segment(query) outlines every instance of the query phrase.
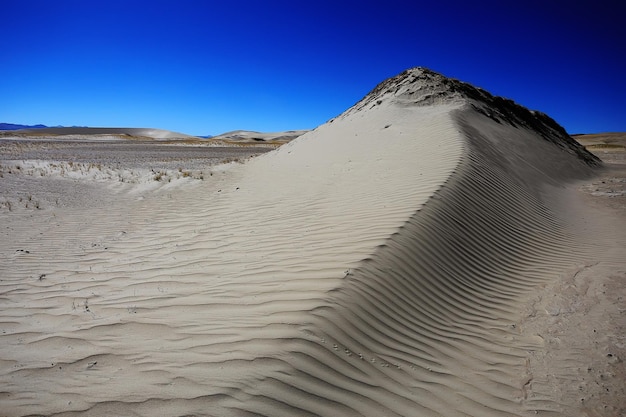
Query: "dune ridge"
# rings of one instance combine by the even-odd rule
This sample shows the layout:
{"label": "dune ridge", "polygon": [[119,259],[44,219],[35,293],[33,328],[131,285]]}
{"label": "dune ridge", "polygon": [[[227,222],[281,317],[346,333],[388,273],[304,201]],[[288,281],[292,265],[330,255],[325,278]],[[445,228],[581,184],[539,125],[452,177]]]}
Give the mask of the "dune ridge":
{"label": "dune ridge", "polygon": [[80,207],[34,217],[28,213],[13,214],[13,241],[2,243],[2,292],[0,397],[9,415],[154,415],[212,415],[443,416],[560,415],[569,407],[546,386],[535,387],[528,353],[545,348],[542,336],[519,332],[534,289],[597,261],[620,263],[614,255],[599,256],[595,237],[583,236],[561,207],[572,191],[565,184],[591,176],[598,160],[575,143],[559,141],[552,120],[516,107],[498,106],[463,92],[458,83],[419,67],[383,83],[347,112],[287,144],[241,165],[216,168],[210,181],[129,198],[112,195],[110,205],[82,212]]}

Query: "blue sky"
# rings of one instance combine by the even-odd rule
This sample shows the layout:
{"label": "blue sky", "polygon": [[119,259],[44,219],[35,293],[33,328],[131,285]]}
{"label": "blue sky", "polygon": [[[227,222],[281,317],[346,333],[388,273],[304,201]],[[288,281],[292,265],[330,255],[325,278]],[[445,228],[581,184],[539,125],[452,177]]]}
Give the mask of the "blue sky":
{"label": "blue sky", "polygon": [[314,128],[347,109],[383,80],[411,67],[424,66],[445,75],[466,81],[552,116],[571,133],[626,131],[626,4],[622,0],[428,1],[310,1],[88,0],[0,0],[0,122],[28,124],[100,126],[105,127],[154,127],[198,135],[217,134],[236,129],[271,131]]}

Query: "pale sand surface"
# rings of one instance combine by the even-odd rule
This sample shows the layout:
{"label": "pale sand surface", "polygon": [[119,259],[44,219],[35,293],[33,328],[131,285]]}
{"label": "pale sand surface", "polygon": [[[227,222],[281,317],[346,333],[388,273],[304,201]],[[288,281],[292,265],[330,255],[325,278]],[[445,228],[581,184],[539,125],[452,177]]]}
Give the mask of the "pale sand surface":
{"label": "pale sand surface", "polygon": [[[3,161],[2,192],[13,202],[0,210],[0,404],[5,415],[246,415],[486,416],[567,415],[616,416],[624,414],[624,280],[626,276],[626,227],[622,196],[597,192],[608,179],[624,189],[625,167],[617,163],[594,169],[532,131],[495,121],[459,100],[411,106],[405,98],[430,97],[428,87],[400,84],[394,93],[380,91],[334,120],[275,150],[242,163],[196,166],[203,174],[185,175],[175,167],[157,181],[151,168],[125,162],[116,167],[84,168],[74,171],[32,158],[15,173],[15,162]],[[42,190],[40,209],[19,198],[35,181],[54,184],[57,202]]]}
{"label": "pale sand surface", "polygon": [[[584,235],[582,239],[594,245],[596,256],[586,257],[579,266],[538,288],[526,308],[525,318],[521,322],[522,332],[539,334],[544,340],[544,349],[530,352],[528,367],[533,375],[532,388],[546,396],[561,398],[563,415],[604,416],[626,416],[626,367],[623,361],[626,356],[626,269],[623,264],[626,257],[626,151],[626,133],[576,136],[578,140],[604,161],[604,166],[590,179],[573,184],[569,197],[560,201],[560,209],[567,213],[574,230],[578,230]],[[595,143],[607,142],[617,145],[609,148],[588,146],[590,138]]]}

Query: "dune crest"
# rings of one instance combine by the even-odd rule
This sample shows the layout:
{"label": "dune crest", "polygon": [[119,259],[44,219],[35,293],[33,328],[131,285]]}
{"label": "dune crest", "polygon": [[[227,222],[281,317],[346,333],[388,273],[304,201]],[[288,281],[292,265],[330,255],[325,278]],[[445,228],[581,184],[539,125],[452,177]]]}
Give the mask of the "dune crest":
{"label": "dune crest", "polygon": [[551,118],[420,67],[385,81],[347,112],[277,149],[239,165],[216,171],[211,180],[181,189],[142,195],[142,200],[113,199],[108,206],[84,212],[78,207],[35,217],[15,214],[12,226],[15,239],[0,244],[3,301],[0,374],[2,402],[10,415],[138,414],[238,415],[417,416],[557,415],[570,410],[564,400],[550,392],[550,383],[536,383],[529,355],[546,347],[541,335],[519,331],[534,290],[595,261],[619,264],[616,253],[599,258],[594,241],[577,229],[561,203],[572,196],[566,184],[589,177],[600,161],[575,142]]}

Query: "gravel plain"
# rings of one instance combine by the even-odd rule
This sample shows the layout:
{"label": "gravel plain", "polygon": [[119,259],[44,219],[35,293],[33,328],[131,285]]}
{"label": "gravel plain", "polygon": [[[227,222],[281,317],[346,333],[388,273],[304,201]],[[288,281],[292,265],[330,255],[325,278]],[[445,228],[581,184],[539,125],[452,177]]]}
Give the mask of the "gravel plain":
{"label": "gravel plain", "polygon": [[186,170],[199,169],[224,162],[245,159],[271,150],[271,148],[253,146],[225,147],[209,146],[201,144],[175,144],[170,142],[162,143],[155,141],[129,141],[57,140],[15,140],[5,139],[0,141],[0,160],[39,160],[43,161],[90,164],[103,164],[114,168],[133,169],[151,169],[160,170],[181,168]]}

